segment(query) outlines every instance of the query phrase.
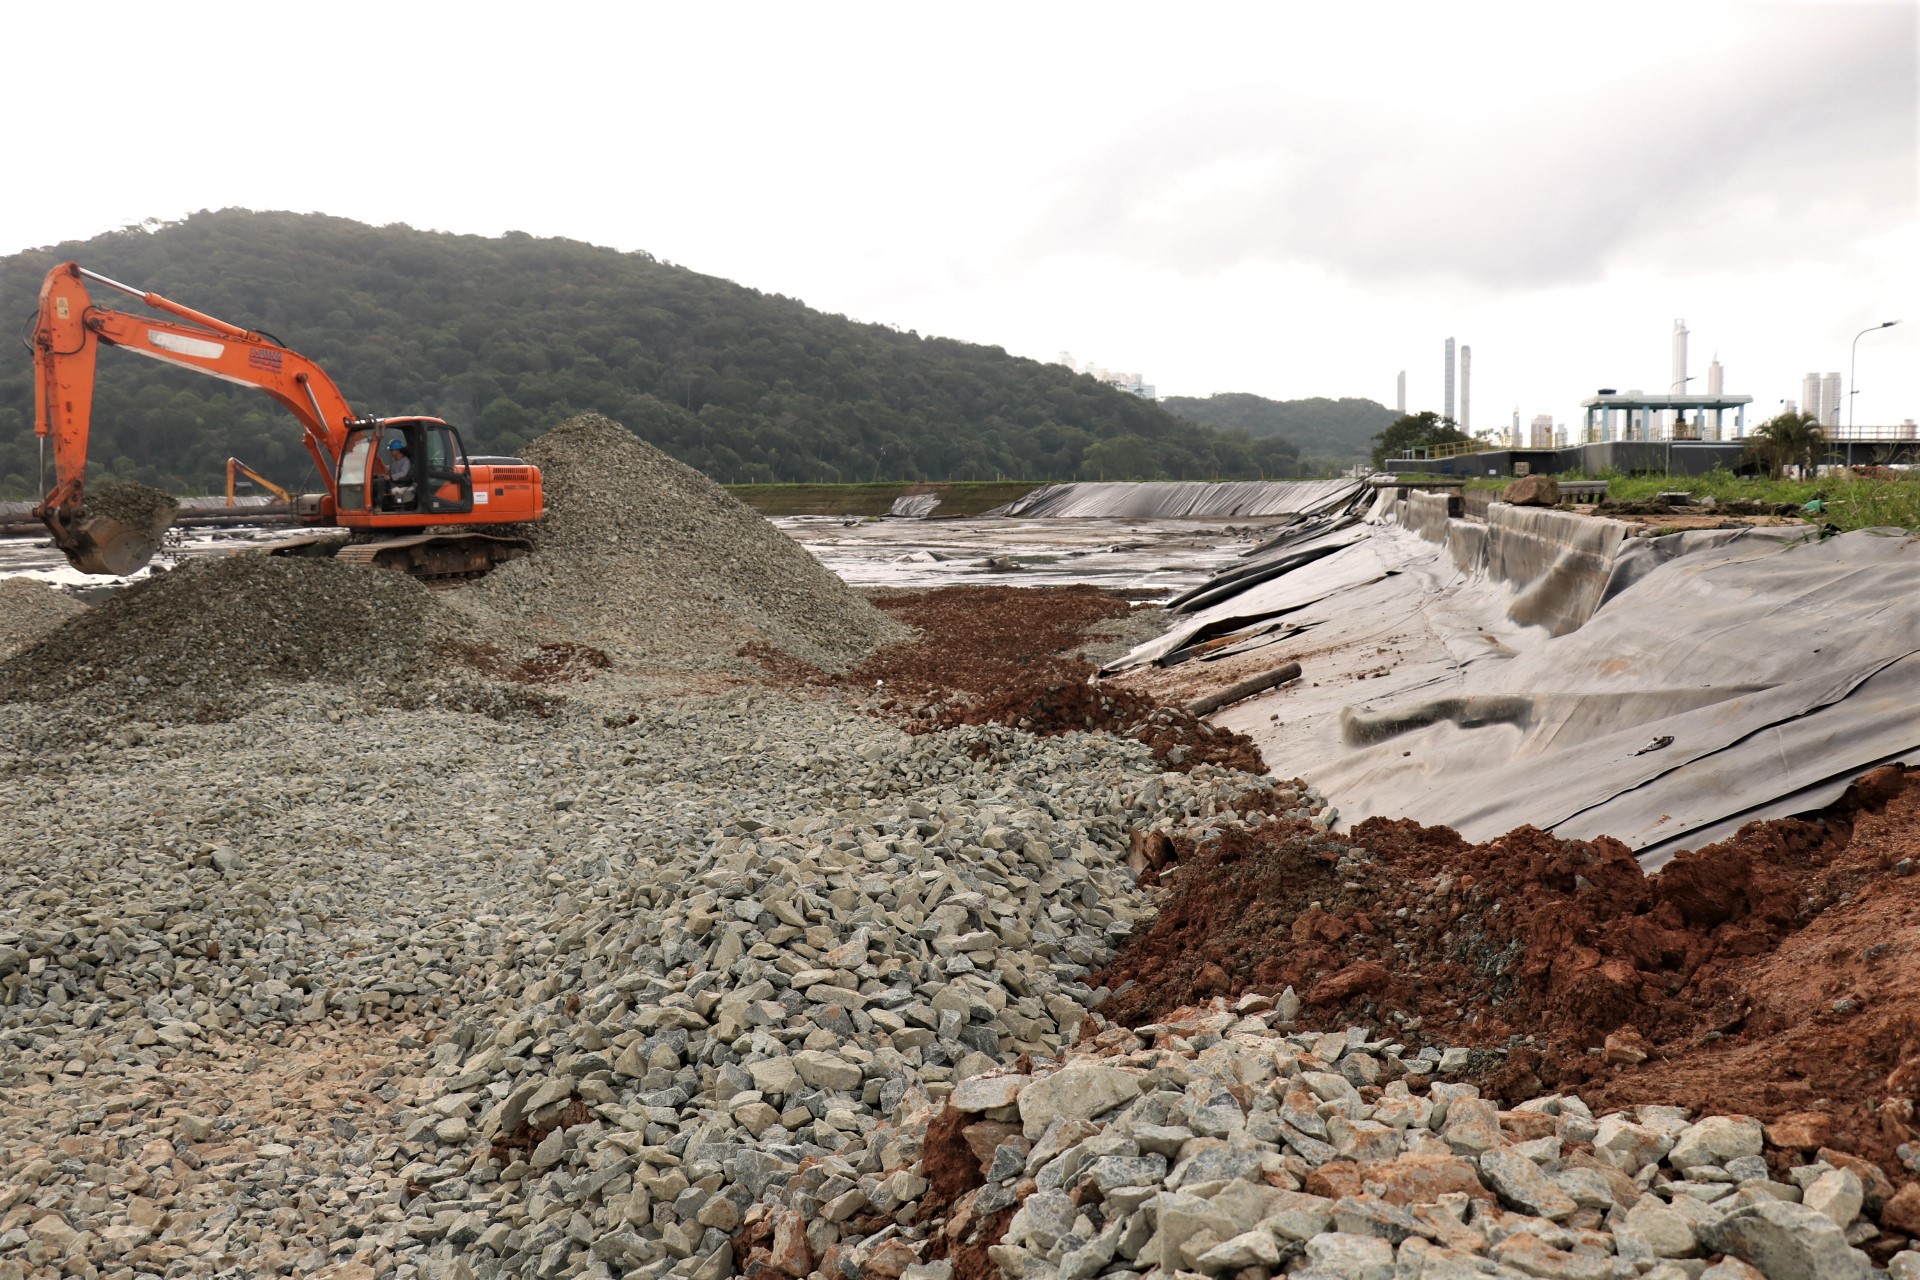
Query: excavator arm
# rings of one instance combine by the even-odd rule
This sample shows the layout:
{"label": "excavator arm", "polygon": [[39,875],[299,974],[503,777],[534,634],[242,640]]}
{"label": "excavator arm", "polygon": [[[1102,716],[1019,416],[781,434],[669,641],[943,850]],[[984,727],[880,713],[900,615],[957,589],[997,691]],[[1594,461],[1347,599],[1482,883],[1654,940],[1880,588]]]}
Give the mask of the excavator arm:
{"label": "excavator arm", "polygon": [[236,457],[229,457],[226,462],[226,506],[234,507],[237,476],[242,475],[274,495],[281,502],[291,504],[293,499],[290,491],[279,485]]}
{"label": "excavator arm", "polygon": [[[543,484],[538,468],[513,457],[469,460],[456,428],[438,418],[417,415],[358,419],[336,385],[318,365],[264,333],[250,331],[66,262],[50,270],[43,284],[33,337],[37,435],[53,442],[56,481],[35,510],[71,563],[85,573],[125,575],[144,565],[160,545],[172,508],[144,512],[136,502],[87,501],[85,483],[97,354],[101,346],[115,347],[265,392],[295,416],[326,491],[315,500],[304,494],[293,503],[302,524],[346,527],[358,537],[349,557],[444,584],[465,580],[530,549],[529,540],[481,531],[481,526],[530,523],[544,516]],[[158,316],[135,315],[95,306],[86,289],[89,281],[134,297]],[[395,465],[404,458],[418,481],[397,485]]]}
{"label": "excavator arm", "polygon": [[[35,511],[70,558],[86,555],[88,545],[100,541],[85,531],[85,481],[97,351],[103,343],[266,392],[294,415],[303,428],[303,441],[328,489],[327,507],[332,508],[338,459],[354,415],[340,390],[318,365],[267,336],[241,328],[67,262],[52,269],[44,281],[32,343],[35,368],[36,435],[52,441],[56,481]],[[166,318],[138,316],[95,306],[85,288],[88,280],[130,295]]]}

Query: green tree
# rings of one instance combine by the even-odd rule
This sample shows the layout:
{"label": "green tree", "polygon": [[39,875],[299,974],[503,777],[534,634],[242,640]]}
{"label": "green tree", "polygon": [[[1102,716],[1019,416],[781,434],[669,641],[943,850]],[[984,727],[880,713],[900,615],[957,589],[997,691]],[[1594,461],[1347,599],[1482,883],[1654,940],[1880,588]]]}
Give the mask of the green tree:
{"label": "green tree", "polygon": [[1471,437],[1458,429],[1454,419],[1443,417],[1431,410],[1399,417],[1373,438],[1372,465],[1381,469],[1389,458],[1408,456],[1408,450],[1470,441]]}
{"label": "green tree", "polygon": [[1165,475],[1160,468],[1158,455],[1151,442],[1139,436],[1131,435],[1097,442],[1086,450],[1080,469],[1080,478],[1087,480],[1130,481],[1165,479]]}
{"label": "green tree", "polygon": [[[663,451],[722,480],[950,479],[970,477],[1234,479],[1298,474],[1295,424],[1384,411],[1366,402],[1290,402],[1284,431],[1269,431],[1257,396],[1202,402],[1215,421],[1195,421],[1063,367],[1010,356],[1002,349],[863,324],[637,254],[517,233],[491,238],[366,225],[335,217],[229,209],[0,257],[0,316],[30,313],[47,268],[68,258],[233,322],[268,331],[325,366],[359,413],[446,416],[475,454],[508,453],[575,410],[594,409],[622,421]],[[308,466],[294,421],[259,392],[109,351],[100,358],[91,450],[101,468],[129,468],[180,493],[215,491],[225,456],[238,455],[281,482],[306,487]],[[16,346],[0,356],[0,498],[36,496],[39,470],[30,357]],[[101,296],[102,305],[138,310],[117,296]]]}
{"label": "green tree", "polygon": [[1749,434],[1745,452],[1748,457],[1767,466],[1773,479],[1778,479],[1787,465],[1800,465],[1812,470],[1816,456],[1825,443],[1824,431],[1815,415],[1803,412],[1785,412],[1760,424]]}

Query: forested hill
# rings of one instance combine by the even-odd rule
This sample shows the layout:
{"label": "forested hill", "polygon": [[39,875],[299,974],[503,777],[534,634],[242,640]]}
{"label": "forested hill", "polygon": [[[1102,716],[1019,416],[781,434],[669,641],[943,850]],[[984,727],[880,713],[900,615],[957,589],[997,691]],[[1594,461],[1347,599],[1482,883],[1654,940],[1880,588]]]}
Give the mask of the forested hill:
{"label": "forested hill", "polygon": [[1216,428],[1245,431],[1257,438],[1282,438],[1298,448],[1304,465],[1317,470],[1331,470],[1366,460],[1373,446],[1373,437],[1384,430],[1398,415],[1384,406],[1363,398],[1275,400],[1248,393],[1218,393],[1206,398],[1169,397],[1159,402],[1176,414]]}
{"label": "forested hill", "polygon": [[[46,268],[67,259],[229,321],[268,332],[322,363],[362,414],[428,413],[456,423],[474,453],[509,453],[558,420],[597,409],[722,482],[917,479],[1213,478],[1297,474],[1292,446],[1198,425],[1063,367],[1009,356],[1004,350],[857,322],[638,254],[516,233],[493,239],[372,226],[327,216],[225,210],[0,258],[0,314],[18,326],[30,316]],[[214,487],[231,453],[285,482],[306,486],[309,467],[293,422],[260,393],[110,350],[100,358],[92,460],[102,474],[196,492]],[[25,497],[37,484],[30,355],[15,344],[0,360],[0,494]],[[137,302],[96,286],[96,304],[139,310]]]}

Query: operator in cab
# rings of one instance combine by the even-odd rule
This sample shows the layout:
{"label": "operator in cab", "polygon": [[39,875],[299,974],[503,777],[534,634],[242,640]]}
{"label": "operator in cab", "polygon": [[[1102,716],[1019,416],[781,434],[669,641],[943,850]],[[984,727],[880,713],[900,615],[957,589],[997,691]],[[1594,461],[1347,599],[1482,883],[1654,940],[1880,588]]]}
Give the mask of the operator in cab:
{"label": "operator in cab", "polygon": [[388,441],[386,462],[387,484],[386,506],[394,510],[409,510],[415,505],[415,488],[413,482],[413,463],[404,438],[397,435]]}

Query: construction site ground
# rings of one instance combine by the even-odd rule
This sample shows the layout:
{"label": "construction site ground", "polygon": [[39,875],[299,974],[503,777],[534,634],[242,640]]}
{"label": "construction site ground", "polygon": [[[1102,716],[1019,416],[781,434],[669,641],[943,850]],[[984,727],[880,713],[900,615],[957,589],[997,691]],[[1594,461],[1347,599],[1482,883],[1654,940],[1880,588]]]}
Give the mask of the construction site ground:
{"label": "construction site ground", "polygon": [[[47,607],[0,672],[0,1280],[256,1274],[475,1280],[507,1275],[977,1278],[1058,1273],[1063,1253],[1118,1235],[1123,1211],[1082,1185],[1052,1205],[1042,1093],[1099,1160],[1148,1161],[1176,1121],[1149,1109],[1102,1137],[1062,1080],[1112,1089],[1121,1063],[1188,1107],[1185,1159],[1218,1159],[1198,1112],[1260,1108],[1201,1077],[1260,1035],[1332,1100],[1335,1061],[1366,1079],[1353,1107],[1485,1097],[1511,1142],[1543,1140],[1545,1114],[1562,1120],[1572,1165],[1595,1157],[1575,1104],[1664,1124],[1661,1105],[1763,1121],[1775,1181],[1833,1165],[1863,1189],[1827,1243],[1887,1265],[1920,1231],[1920,928],[1920,785],[1904,766],[1878,768],[1823,811],[1758,824],[1645,875],[1624,844],[1519,830],[1483,842],[1385,817],[1346,828],[1315,788],[1267,773],[1254,741],[1186,710],[1187,700],[1289,656],[1311,669],[1311,643],[1107,680],[1095,670],[1165,627],[1154,600],[1255,537],[1222,525],[1175,531],[1167,555],[1063,532],[1047,555],[1133,556],[1100,584],[1019,586],[1007,560],[968,584],[846,586],[695,476],[596,419],[579,419],[539,446],[553,501],[570,506],[533,555],[479,587],[435,595],[398,581],[365,598],[344,566],[190,563],[85,610]],[[1259,1280],[1333,1255],[1308,1240],[1277,1261],[1228,1266],[1225,1236],[1184,1255],[1161,1243],[1096,1262],[1084,1275],[1186,1268]],[[1361,1191],[1289,1154],[1248,1175],[1267,1191],[1334,1199]],[[1705,1229],[1637,1272],[1698,1275],[1733,1247]],[[1553,1267],[1601,1246],[1603,1215],[1585,1202],[1547,1246]],[[1480,1246],[1512,1261],[1511,1225],[1475,1215]],[[1670,1195],[1679,1175],[1655,1158],[1639,1171]],[[260,622],[263,591],[290,605]]]}

